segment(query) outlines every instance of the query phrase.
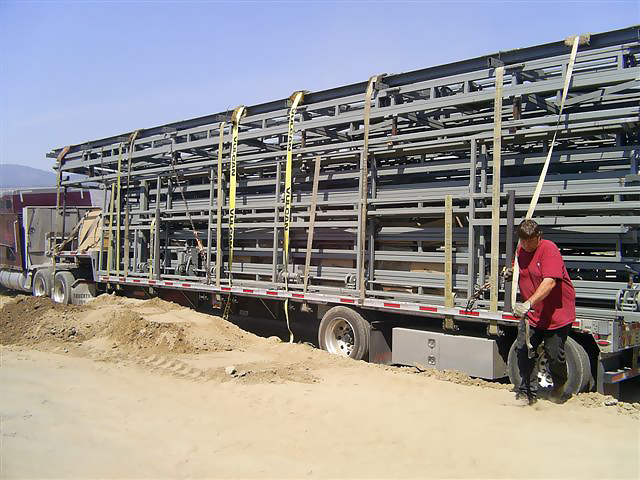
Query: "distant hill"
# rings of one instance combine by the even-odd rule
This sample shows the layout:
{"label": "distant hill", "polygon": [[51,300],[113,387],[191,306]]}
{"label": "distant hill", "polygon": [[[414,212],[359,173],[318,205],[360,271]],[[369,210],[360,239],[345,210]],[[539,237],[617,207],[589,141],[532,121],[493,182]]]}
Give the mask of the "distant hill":
{"label": "distant hill", "polygon": [[[42,170],[26,166],[14,164],[0,164],[0,189],[28,188],[45,187],[56,187],[57,179],[55,172]],[[82,178],[84,176],[72,174],[65,174],[65,177],[69,177],[73,180]]]}
{"label": "distant hill", "polygon": [[26,166],[14,164],[0,164],[0,188],[40,187],[56,187],[56,173],[50,172]]}

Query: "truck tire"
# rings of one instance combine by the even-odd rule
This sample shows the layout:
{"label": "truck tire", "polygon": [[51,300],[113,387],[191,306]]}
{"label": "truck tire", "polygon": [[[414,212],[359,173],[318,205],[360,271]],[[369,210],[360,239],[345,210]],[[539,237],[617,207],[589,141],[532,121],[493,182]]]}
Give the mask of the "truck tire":
{"label": "truck tire", "polygon": [[[592,377],[588,355],[584,349],[577,341],[570,337],[566,337],[565,352],[567,365],[568,377],[565,389],[565,394],[575,394],[590,387],[588,379]],[[538,371],[539,391],[544,392],[550,391],[553,386],[553,382],[547,368],[546,356],[541,347],[538,352],[538,359],[535,367]],[[516,388],[520,385],[521,378],[517,363],[516,340],[512,345],[509,352],[507,365],[508,367],[508,375],[511,382]]]}
{"label": "truck tire", "polygon": [[347,307],[339,306],[335,306],[327,311],[320,322],[318,338],[320,347],[328,352],[358,360],[365,359],[369,351],[370,323],[358,312]]}
{"label": "truck tire", "polygon": [[591,363],[587,351],[578,343],[578,352],[580,355],[580,361],[583,367],[583,375],[581,387],[580,392],[587,392],[592,391],[595,385],[595,381],[592,374]]}
{"label": "truck tire", "polygon": [[42,296],[51,297],[52,279],[51,271],[47,269],[38,269],[34,275],[32,283],[32,292],[33,296],[37,297]]}
{"label": "truck tire", "polygon": [[56,303],[67,304],[71,304],[71,296],[72,286],[75,281],[75,278],[71,272],[65,271],[61,271],[55,274],[52,294],[52,298]]}

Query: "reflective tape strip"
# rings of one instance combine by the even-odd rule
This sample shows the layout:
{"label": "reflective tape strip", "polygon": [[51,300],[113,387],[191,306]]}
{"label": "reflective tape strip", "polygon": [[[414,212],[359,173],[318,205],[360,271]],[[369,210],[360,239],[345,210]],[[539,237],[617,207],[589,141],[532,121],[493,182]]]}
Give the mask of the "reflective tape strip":
{"label": "reflective tape strip", "polygon": [[[338,304],[355,305],[359,303],[357,298],[314,293],[306,294],[281,290],[225,286],[219,287],[204,283],[189,283],[176,280],[150,280],[152,279],[111,276],[104,275],[99,277],[99,281],[136,285],[152,285],[160,287],[170,287],[175,289],[186,288],[193,290],[214,293],[236,294],[246,296],[276,298],[282,300],[294,299],[327,304]],[[362,306],[366,308],[387,310],[396,312],[401,311],[412,313],[447,315],[462,317],[471,317],[477,320],[517,322],[516,318],[507,314],[489,312],[484,310],[472,311],[435,305],[424,305],[408,302],[400,302],[368,298]]]}

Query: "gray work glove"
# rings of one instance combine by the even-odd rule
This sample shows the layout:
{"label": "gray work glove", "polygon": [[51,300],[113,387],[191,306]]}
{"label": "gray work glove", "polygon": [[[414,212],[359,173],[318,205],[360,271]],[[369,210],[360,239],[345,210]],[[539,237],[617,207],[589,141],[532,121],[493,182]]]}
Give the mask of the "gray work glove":
{"label": "gray work glove", "polygon": [[529,312],[531,308],[531,303],[528,301],[526,301],[522,303],[516,303],[514,307],[513,308],[513,312],[516,317],[521,318],[525,317],[528,311]]}

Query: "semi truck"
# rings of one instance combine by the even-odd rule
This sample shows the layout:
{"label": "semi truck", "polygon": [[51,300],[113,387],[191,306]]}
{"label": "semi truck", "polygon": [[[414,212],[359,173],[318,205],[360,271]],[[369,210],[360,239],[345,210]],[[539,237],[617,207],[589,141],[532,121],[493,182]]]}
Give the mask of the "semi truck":
{"label": "semi truck", "polygon": [[[457,370],[479,378],[519,380],[514,350],[519,320],[512,313],[518,281],[505,279],[502,272],[514,264],[514,228],[524,218],[535,218],[547,238],[558,244],[576,291],[577,314],[567,345],[570,393],[589,390],[617,394],[621,382],[637,376],[640,347],[639,229],[640,221],[639,129],[640,125],[640,26],[602,33],[577,35],[546,44],[512,50],[398,74],[377,74],[362,82],[315,92],[300,90],[282,99],[54,149],[49,153],[58,175],[55,231],[49,263],[22,262],[24,289],[39,282],[52,287],[30,289],[64,303],[80,303],[98,293],[114,291],[181,298],[193,305],[209,302],[228,318],[240,314],[291,321],[318,320],[318,344],[329,352],[371,362]],[[83,217],[72,231],[64,230],[61,194],[71,188],[94,188],[104,194],[101,209]],[[536,362],[542,388],[554,386],[542,350]],[[29,232],[27,211],[22,216],[22,236]],[[29,242],[22,243],[24,257],[29,258]],[[78,232],[94,232],[90,243]]]}

